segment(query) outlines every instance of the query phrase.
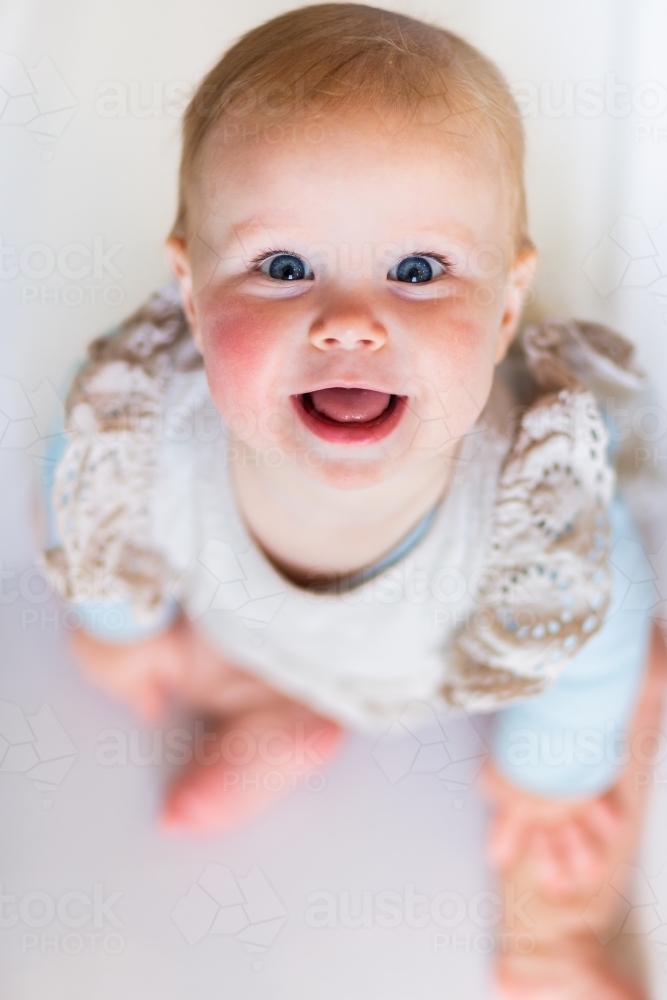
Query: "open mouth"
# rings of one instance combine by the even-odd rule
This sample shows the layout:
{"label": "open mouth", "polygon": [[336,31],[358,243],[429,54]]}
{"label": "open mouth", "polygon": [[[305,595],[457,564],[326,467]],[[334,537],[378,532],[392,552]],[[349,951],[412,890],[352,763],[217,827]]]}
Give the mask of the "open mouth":
{"label": "open mouth", "polygon": [[369,389],[359,388],[330,387],[292,397],[297,412],[308,428],[319,437],[330,441],[344,443],[370,443],[378,441],[387,436],[398,424],[405,408],[405,397]]}

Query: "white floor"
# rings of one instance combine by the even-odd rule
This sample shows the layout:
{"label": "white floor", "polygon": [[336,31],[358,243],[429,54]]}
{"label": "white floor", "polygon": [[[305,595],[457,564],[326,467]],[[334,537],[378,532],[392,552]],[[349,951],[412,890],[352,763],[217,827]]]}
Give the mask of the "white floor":
{"label": "white floor", "polygon": [[[324,788],[295,792],[264,818],[234,836],[196,841],[170,839],[155,832],[152,816],[170,768],[155,742],[156,763],[149,762],[151,733],[139,729],[130,715],[88,687],[73,667],[65,648],[61,606],[53,598],[38,604],[40,578],[30,572],[34,565],[30,469],[24,456],[0,452],[2,556],[2,662],[0,729],[10,746],[0,741],[0,792],[2,796],[0,946],[4,1000],[158,1000],[240,998],[268,1000],[484,1000],[492,995],[488,979],[494,902],[480,895],[495,888],[481,857],[485,811],[469,781],[475,766],[459,762],[481,754],[471,732],[450,724],[416,760],[408,736],[385,756],[372,741],[351,736],[340,758],[327,769]],[[652,796],[646,840],[637,873],[640,910],[633,910],[651,933],[643,944],[653,998],[667,998],[667,959],[658,942],[667,942],[667,873],[661,881],[667,813],[667,763],[662,764],[663,783]]]}

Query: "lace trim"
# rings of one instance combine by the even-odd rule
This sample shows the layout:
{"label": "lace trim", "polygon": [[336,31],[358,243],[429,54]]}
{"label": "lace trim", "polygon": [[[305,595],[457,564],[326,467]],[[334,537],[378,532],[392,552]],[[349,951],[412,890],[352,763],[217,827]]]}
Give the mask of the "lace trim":
{"label": "lace trim", "polygon": [[539,389],[549,391],[526,410],[505,463],[500,482],[487,567],[498,583],[484,613],[457,635],[450,652],[450,678],[442,692],[447,702],[470,711],[487,711],[545,690],[582,644],[600,628],[611,596],[608,563],[609,528],[605,509],[612,495],[615,477],[606,460],[607,433],[590,389],[599,394],[632,395],[645,385],[644,375],[635,365],[633,345],[623,336],[599,324],[569,320],[549,320],[525,330],[520,341],[527,367]]}
{"label": "lace trim", "polygon": [[613,492],[614,476],[606,461],[607,434],[593,396],[586,390],[562,390],[557,394],[541,398],[523,417],[500,478],[485,572],[487,593],[481,593],[480,609],[456,636],[449,654],[449,679],[442,692],[449,703],[473,712],[490,711],[507,702],[544,690],[555,678],[564,664],[601,625],[610,597],[610,577],[607,565],[609,530],[606,509]]}
{"label": "lace trim", "polygon": [[154,295],[117,330],[91,343],[87,362],[76,378],[66,402],[67,429],[73,437],[57,469],[53,497],[61,546],[44,554],[47,564],[57,577],[62,595],[72,602],[129,600],[139,620],[149,620],[159,611],[175,576],[159,551],[146,543],[150,536],[151,495],[155,479],[157,456],[156,441],[165,390],[174,372],[194,370],[202,366],[181,307],[176,285],[172,283]]}
{"label": "lace trim", "polygon": [[[472,711],[490,711],[512,700],[545,690],[571,655],[599,628],[609,599],[609,576],[606,564],[608,528],[605,510],[613,490],[613,474],[605,459],[606,432],[587,382],[624,383],[630,390],[639,376],[632,365],[632,348],[622,337],[596,325],[552,322],[525,332],[523,344],[528,366],[543,393],[521,416],[500,477],[486,568],[487,592],[474,621],[457,633],[446,652],[447,680],[441,693],[449,703]],[[164,394],[173,374],[202,368],[202,360],[190,336],[174,283],[159,291],[118,330],[90,345],[89,359],[75,381],[67,403],[68,426],[73,438],[57,470],[54,500],[62,546],[45,554],[68,600],[129,599],[138,617],[151,618],[170,594],[175,574],[151,539],[151,511],[157,459],[157,435],[150,431],[161,418]]]}

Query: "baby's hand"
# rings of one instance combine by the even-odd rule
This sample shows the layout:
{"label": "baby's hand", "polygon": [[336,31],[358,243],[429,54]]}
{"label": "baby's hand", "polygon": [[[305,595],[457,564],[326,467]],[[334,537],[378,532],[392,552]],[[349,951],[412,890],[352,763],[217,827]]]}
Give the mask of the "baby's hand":
{"label": "baby's hand", "polygon": [[[638,755],[633,754],[614,785],[605,794],[585,800],[552,800],[536,796],[511,785],[489,761],[482,775],[482,790],[495,808],[489,836],[488,853],[490,862],[503,873],[510,871],[521,855],[532,863],[536,882],[555,897],[562,898],[576,891],[595,891],[605,873],[610,877],[620,863],[630,863],[640,828],[648,783],[643,781],[645,766]],[[632,747],[635,735],[660,732],[665,689],[667,685],[667,649],[658,626],[654,624],[646,672],[628,736],[628,745]]]}
{"label": "baby's hand", "polygon": [[257,708],[274,702],[280,698],[276,690],[252,674],[236,667],[209,643],[199,630],[190,625],[186,618],[182,618],[178,624],[178,637],[183,647],[185,666],[179,676],[177,694],[180,700],[191,709],[212,715],[228,715],[239,711]]}
{"label": "baby's hand", "polygon": [[487,855],[490,862],[503,873],[511,869],[521,857],[531,860],[539,887],[554,897],[563,897],[578,891],[594,890],[607,869],[610,854],[629,834],[629,818],[616,788],[603,795],[585,800],[553,800],[536,796],[509,783],[492,764],[487,763],[482,779],[482,790],[495,808],[487,845]]}
{"label": "baby's hand", "polygon": [[187,646],[183,627],[177,622],[157,636],[129,643],[108,643],[94,637],[80,629],[72,633],[71,640],[75,657],[91,679],[108,694],[127,703],[145,720],[158,720],[164,713],[168,696],[182,686],[187,664]]}

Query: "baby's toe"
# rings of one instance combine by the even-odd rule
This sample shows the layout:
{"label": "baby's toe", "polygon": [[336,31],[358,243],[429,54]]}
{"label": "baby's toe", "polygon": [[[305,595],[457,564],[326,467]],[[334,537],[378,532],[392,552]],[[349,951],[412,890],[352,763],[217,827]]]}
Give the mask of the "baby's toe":
{"label": "baby's toe", "polygon": [[595,799],[587,804],[582,814],[582,818],[593,831],[604,841],[609,841],[618,837],[627,825],[627,818],[623,813],[618,803],[608,797]]}
{"label": "baby's toe", "polygon": [[176,794],[171,790],[157,817],[157,826],[162,832],[178,833],[195,832],[200,826],[202,817],[200,816],[199,803],[188,799],[186,795]]}
{"label": "baby's toe", "polygon": [[572,872],[569,867],[567,855],[564,851],[557,829],[552,827],[537,826],[532,832],[529,841],[529,849],[535,868],[535,877],[540,887],[554,897],[562,898],[571,892],[573,884]]}
{"label": "baby's toe", "polygon": [[604,845],[585,824],[574,819],[562,825],[560,832],[562,852],[566,858],[571,871],[576,874],[581,882],[592,885],[602,876],[604,869]]}
{"label": "baby's toe", "polygon": [[228,809],[223,808],[224,798],[224,789],[220,774],[217,781],[207,779],[200,773],[192,772],[183,779],[179,780],[168,789],[158,820],[159,827],[164,831],[190,833],[224,830],[229,825]]}
{"label": "baby's toe", "polygon": [[486,845],[486,853],[488,861],[494,867],[500,870],[511,865],[516,857],[521,845],[523,831],[514,814],[511,810],[503,810],[496,815],[490,825]]}
{"label": "baby's toe", "polygon": [[167,792],[158,822],[163,831],[200,833],[227,832],[254,818],[286,793],[297,788],[333,754],[340,743],[342,731],[336,724],[319,717],[295,704],[282,703],[276,706],[242,713],[223,723],[206,755],[192,762],[176,779]]}

